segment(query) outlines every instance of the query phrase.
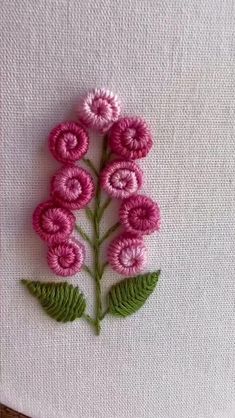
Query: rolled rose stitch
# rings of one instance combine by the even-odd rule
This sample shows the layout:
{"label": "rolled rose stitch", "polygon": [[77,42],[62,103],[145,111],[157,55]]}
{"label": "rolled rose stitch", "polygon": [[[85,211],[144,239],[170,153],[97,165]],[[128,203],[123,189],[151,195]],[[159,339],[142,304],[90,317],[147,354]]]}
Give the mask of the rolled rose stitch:
{"label": "rolled rose stitch", "polygon": [[35,232],[39,235],[41,239],[45,241],[49,244],[53,244],[57,242],[62,242],[66,240],[71,234],[74,228],[75,222],[75,216],[68,210],[59,206],[55,203],[51,201],[47,201],[42,203],[38,205],[33,214],[33,225]]}
{"label": "rolled rose stitch", "polygon": [[63,166],[53,177],[51,183],[51,196],[53,200],[63,207],[73,210],[77,210],[85,207],[90,201],[94,195],[94,184],[93,180],[91,176],[87,171],[82,168],[75,166],[71,167],[67,166]]}
{"label": "rolled rose stitch", "polygon": [[85,155],[88,149],[89,142],[89,138],[87,133],[83,127],[77,123],[73,122],[65,122],[55,127],[51,132],[49,136],[49,148],[51,152],[55,159],[63,163],[71,164],[80,159]]}
{"label": "rolled rose stitch", "polygon": [[85,252],[84,247],[80,242],[70,240],[65,242],[55,244],[50,247],[49,248],[47,256],[48,265],[56,275],[62,276],[64,277],[68,276],[72,276],[81,270],[83,264]]}
{"label": "rolled rose stitch", "polygon": [[78,108],[78,115],[81,122],[86,126],[99,132],[103,133],[108,131],[114,122],[118,120],[120,113],[120,104],[118,99],[116,95],[109,91],[104,89],[95,89],[91,91],[82,99]]}
{"label": "rolled rose stitch", "polygon": [[109,144],[112,151],[116,154],[124,158],[133,160],[145,157],[149,152],[151,148],[153,143],[151,134],[148,127],[146,123],[143,119],[135,117],[126,117],[118,120],[113,126],[110,132],[109,137]]}
{"label": "rolled rose stitch", "polygon": [[146,196],[142,195],[134,195],[124,200],[121,205],[119,212],[120,222],[124,226],[125,230],[131,233],[142,235],[147,235],[152,233],[160,229],[160,211],[159,207],[153,200]]}
{"label": "rolled rose stitch", "polygon": [[125,275],[130,276],[139,272],[143,270],[143,268],[146,263],[146,248],[143,241],[140,237],[129,234],[124,233],[115,238],[111,243],[108,248],[108,260],[111,267],[118,273]]}
{"label": "rolled rose stitch", "polygon": [[106,166],[100,175],[100,182],[101,186],[108,195],[115,198],[122,199],[126,198],[135,193],[141,188],[143,180],[143,173],[141,169],[132,161],[118,160],[114,160]]}
{"label": "rolled rose stitch", "polygon": [[[96,316],[95,321],[86,315],[86,319],[94,325],[99,333],[101,319],[105,316],[102,312],[100,281],[102,277],[106,263],[102,263],[100,259],[100,248],[104,241],[120,226],[125,230],[116,237],[109,243],[107,251],[107,261],[114,271],[122,275],[131,276],[143,271],[147,258],[147,251],[142,237],[160,229],[160,210],[158,204],[148,197],[138,193],[143,183],[143,172],[133,160],[145,157],[151,149],[153,143],[151,134],[145,121],[138,117],[120,117],[120,103],[116,95],[104,89],[94,89],[81,100],[77,110],[79,121],[75,122],[71,121],[59,124],[51,132],[49,136],[49,149],[56,160],[64,164],[54,175],[52,179],[50,192],[51,200],[39,204],[33,214],[33,226],[36,232],[48,245],[47,261],[50,268],[57,276],[68,277],[73,276],[84,268],[96,281]],[[85,250],[83,245],[72,237],[75,225],[75,215],[70,211],[84,209],[95,196],[94,209],[87,208],[86,212],[94,227],[94,236],[92,241],[78,224],[77,230],[90,246],[94,254],[94,269],[84,266]],[[106,132],[99,169],[95,168],[92,162],[83,158],[89,147],[89,136],[84,126],[100,133]],[[112,226],[102,237],[100,231],[100,223],[105,210],[110,202],[110,197],[121,200],[119,211],[119,222]],[[74,164],[81,158],[93,172],[97,178],[96,187],[90,172]],[[102,203],[101,189],[108,194],[109,198]],[[108,146],[118,158],[109,160],[110,154],[107,150]]]}

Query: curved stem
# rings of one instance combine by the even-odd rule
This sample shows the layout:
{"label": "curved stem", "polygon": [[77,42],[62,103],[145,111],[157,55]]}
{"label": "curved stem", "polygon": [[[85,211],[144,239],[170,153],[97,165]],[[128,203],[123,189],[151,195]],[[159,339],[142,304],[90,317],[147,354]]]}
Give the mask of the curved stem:
{"label": "curved stem", "polygon": [[85,270],[94,280],[94,275],[90,268],[86,265],[84,265],[83,268],[84,272]]}
{"label": "curved stem", "polygon": [[90,168],[97,177],[99,176],[99,174],[94,165],[90,159],[83,158],[83,162]]}
{"label": "curved stem", "polygon": [[88,242],[91,247],[93,247],[93,244],[90,238],[89,237],[81,227],[77,224],[75,225],[76,229],[83,239]]}
{"label": "curved stem", "polygon": [[114,231],[115,233],[115,231],[120,225],[120,223],[118,222],[115,224],[107,230],[107,231],[100,240],[100,242],[99,240],[100,246]]}
{"label": "curved stem", "polygon": [[99,218],[101,219],[103,215],[104,212],[109,205],[112,199],[111,199],[109,196],[101,207],[99,213]]}

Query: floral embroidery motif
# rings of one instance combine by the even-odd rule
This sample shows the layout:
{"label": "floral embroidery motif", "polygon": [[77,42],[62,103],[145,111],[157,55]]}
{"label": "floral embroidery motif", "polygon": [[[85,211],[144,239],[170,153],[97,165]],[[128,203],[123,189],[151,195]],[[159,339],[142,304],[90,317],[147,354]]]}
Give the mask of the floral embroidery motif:
{"label": "floral embroidery motif", "polygon": [[87,132],[82,126],[77,123],[73,122],[66,122],[68,123],[63,123],[55,127],[50,134],[49,139],[49,148],[54,158],[60,162],[67,164],[71,163],[72,164],[83,157],[86,153],[88,149],[89,142],[89,138]]}
{"label": "floral embroidery motif", "polygon": [[53,200],[58,204],[65,208],[72,210],[78,210],[85,207],[89,203],[92,198],[94,194],[94,184],[93,180],[91,176],[87,171],[82,168],[75,166],[72,167],[68,166],[64,166],[56,173],[52,179],[51,186],[51,196]]}
{"label": "floral embroidery motif", "polygon": [[132,161],[118,160],[120,161],[115,160],[106,165],[106,166],[100,175],[100,182],[101,186],[106,193],[113,198],[122,199],[126,198],[133,194],[138,192],[142,185],[143,174],[141,169]]}
{"label": "floral embroidery motif", "polygon": [[[106,89],[94,89],[82,98],[77,110],[78,120],[61,123],[52,130],[49,136],[49,148],[54,158],[64,165],[52,176],[49,200],[38,205],[33,214],[33,226],[35,231],[48,246],[47,258],[48,264],[55,275],[69,278],[84,270],[96,283],[96,310],[94,319],[86,313],[85,298],[78,288],[63,282],[53,282],[43,283],[36,281],[22,280],[24,284],[33,295],[38,298],[44,309],[50,316],[58,321],[69,321],[82,317],[92,325],[99,335],[101,328],[101,322],[107,314],[124,317],[137,311],[145,302],[156,286],[161,271],[134,276],[143,271],[147,261],[147,251],[143,237],[160,229],[160,210],[158,204],[148,197],[139,193],[143,183],[143,172],[134,160],[145,157],[151,149],[153,142],[150,131],[145,121],[138,117],[120,117],[121,107],[118,97]],[[84,158],[89,146],[88,128],[103,134],[101,158],[98,169],[90,159]],[[101,281],[108,265],[116,272],[127,277],[122,281],[112,286],[108,294],[107,309],[103,308]],[[119,220],[102,235],[100,229],[101,221],[112,198],[120,200]],[[90,237],[76,221],[73,211],[84,209],[93,227],[93,237]],[[89,246],[93,256],[93,268],[85,264],[85,246],[74,237],[76,231]],[[101,245],[119,228],[121,232],[109,243],[106,258]],[[88,171],[76,164],[80,159],[87,166]],[[94,205],[90,202],[94,199]]]}

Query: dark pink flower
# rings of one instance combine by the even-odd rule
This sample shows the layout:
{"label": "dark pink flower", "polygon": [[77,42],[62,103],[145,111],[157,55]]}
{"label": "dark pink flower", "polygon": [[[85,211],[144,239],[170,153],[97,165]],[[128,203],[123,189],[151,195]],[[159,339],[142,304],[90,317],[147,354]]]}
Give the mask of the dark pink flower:
{"label": "dark pink flower", "polygon": [[69,166],[65,166],[60,169],[54,176],[51,183],[51,195],[54,201],[64,207],[68,209],[74,210],[83,208],[89,203],[92,198],[94,194],[94,185],[93,180],[90,174],[85,170],[79,167],[75,166],[71,167]]}
{"label": "dark pink flower", "polygon": [[154,202],[149,197],[141,195],[133,195],[122,202],[119,213],[120,219],[121,224],[124,226],[125,230],[131,233],[142,235],[146,234],[150,234],[156,230],[159,230],[160,226],[160,210],[158,205]]}
{"label": "dark pink flower", "polygon": [[110,244],[108,248],[108,259],[109,263],[113,270],[120,274],[130,276],[140,272],[144,266],[146,262],[146,249],[144,244],[142,238],[134,236],[130,234],[121,234],[113,240]]}
{"label": "dark pink flower", "polygon": [[38,205],[33,214],[33,225],[34,229],[41,239],[51,244],[64,241],[69,237],[73,230],[75,222],[75,218],[73,214],[68,210],[59,206],[51,201],[47,201],[42,203]]}
{"label": "dark pink flower", "polygon": [[120,114],[120,104],[118,99],[116,95],[109,91],[104,89],[94,89],[87,94],[83,99],[80,104],[78,108],[78,114],[79,118],[84,125],[90,128],[102,133],[107,131],[115,121],[117,121]]}
{"label": "dark pink flower", "polygon": [[77,123],[73,122],[65,122],[55,127],[51,132],[49,136],[49,147],[51,152],[55,159],[63,163],[67,163],[71,164],[80,159],[85,155],[88,149],[89,142],[89,138],[87,133],[83,127]]}
{"label": "dark pink flower", "polygon": [[108,164],[100,174],[100,183],[102,188],[106,191],[108,195],[115,198],[122,199],[126,198],[135,193],[136,193],[141,186],[143,181],[143,173],[141,169],[132,161],[126,161],[122,160],[118,161],[115,160]]}
{"label": "dark pink flower", "polygon": [[55,274],[61,276],[72,276],[81,270],[84,260],[85,252],[84,247],[81,243],[74,241],[67,241],[59,244],[55,244],[49,248],[47,256],[48,265]]}
{"label": "dark pink flower", "polygon": [[113,126],[110,132],[110,136],[109,143],[111,150],[118,155],[124,158],[133,160],[141,158],[146,156],[150,150],[153,143],[151,135],[147,126],[146,122],[140,118],[134,117],[126,117],[118,120]]}

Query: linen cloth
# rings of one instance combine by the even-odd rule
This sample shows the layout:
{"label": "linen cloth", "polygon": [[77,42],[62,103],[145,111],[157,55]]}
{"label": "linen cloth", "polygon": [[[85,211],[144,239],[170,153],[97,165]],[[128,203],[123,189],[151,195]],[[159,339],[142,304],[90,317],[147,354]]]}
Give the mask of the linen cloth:
{"label": "linen cloth", "polygon": [[[235,262],[234,249],[235,227],[235,185],[234,98],[235,4],[233,0],[82,0],[50,0],[1,0],[1,7],[1,222],[1,402],[34,418],[233,418],[235,414],[234,373],[234,326]],[[140,162],[145,177],[144,192],[160,203],[163,221],[161,232],[145,239],[148,250],[148,270],[162,269],[162,274],[157,290],[137,314],[124,320],[107,317],[103,322],[100,338],[95,337],[87,323],[81,321],[65,324],[58,324],[45,315],[40,306],[19,282],[22,277],[37,280],[58,280],[47,267],[45,246],[31,228],[32,210],[49,194],[49,179],[59,165],[50,157],[46,141],[48,133],[55,124],[75,116],[74,107],[80,95],[92,87],[106,87],[116,92],[122,101],[125,114],[142,116],[148,121],[154,136],[154,148],[147,158]],[[72,279],[85,293],[92,309],[94,288],[90,278],[83,273]],[[109,269],[104,277],[103,292],[120,278]],[[91,147],[96,150],[98,139],[93,138]]]}

